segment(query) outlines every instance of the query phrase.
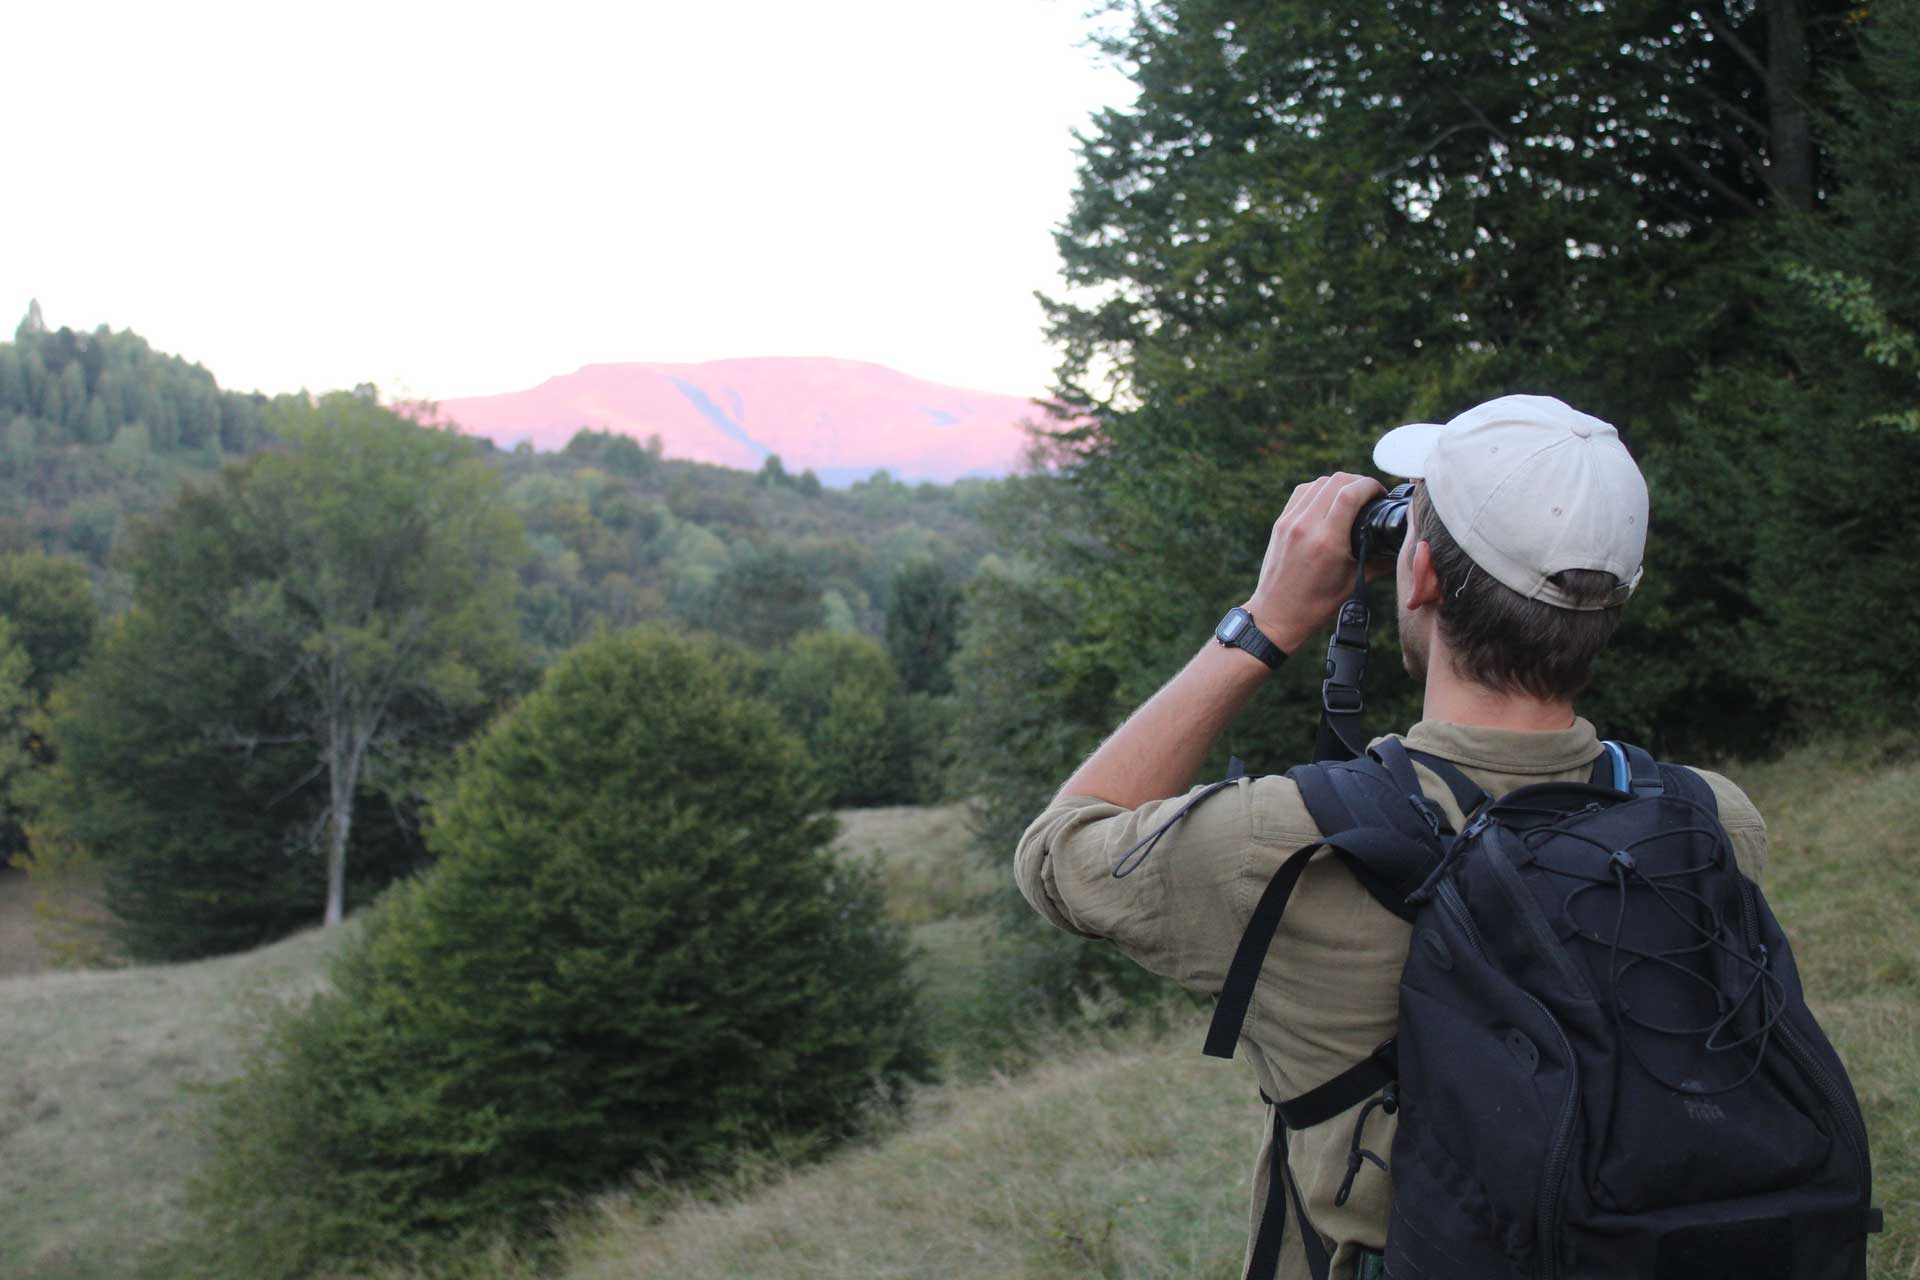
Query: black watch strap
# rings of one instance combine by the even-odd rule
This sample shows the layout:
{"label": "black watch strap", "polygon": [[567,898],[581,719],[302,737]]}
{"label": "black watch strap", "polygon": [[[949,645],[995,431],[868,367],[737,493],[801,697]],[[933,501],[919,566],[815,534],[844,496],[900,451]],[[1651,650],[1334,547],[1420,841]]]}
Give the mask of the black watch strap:
{"label": "black watch strap", "polygon": [[1277,668],[1287,655],[1259,630],[1250,614],[1243,608],[1236,607],[1228,612],[1216,627],[1215,638],[1222,645],[1241,649],[1264,662],[1271,668]]}

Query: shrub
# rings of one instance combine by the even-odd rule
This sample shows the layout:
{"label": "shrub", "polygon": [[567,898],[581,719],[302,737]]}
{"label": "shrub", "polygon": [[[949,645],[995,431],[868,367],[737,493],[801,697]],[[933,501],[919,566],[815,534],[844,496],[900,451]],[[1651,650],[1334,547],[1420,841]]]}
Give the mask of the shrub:
{"label": "shrub", "polygon": [[199,1195],[232,1256],[286,1275],[501,1228],[530,1228],[553,1203],[615,1183],[631,1170],[676,1177],[721,1169],[743,1148],[797,1135],[829,1142],[850,1136],[927,1068],[902,933],[883,919],[873,878],[837,865],[828,848],[834,830],[792,740],[779,731],[770,708],[731,692],[721,665],[692,640],[649,631],[599,637],[571,653],[469,752],[429,834],[439,859],[429,873],[389,894],[335,968],[335,990],[280,1026],[245,1078],[224,1094],[215,1167]]}

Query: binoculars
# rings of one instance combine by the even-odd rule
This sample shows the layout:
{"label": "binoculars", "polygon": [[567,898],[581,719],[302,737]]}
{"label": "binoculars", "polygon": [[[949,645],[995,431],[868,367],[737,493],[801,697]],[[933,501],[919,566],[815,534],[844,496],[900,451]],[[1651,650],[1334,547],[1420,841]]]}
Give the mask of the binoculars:
{"label": "binoculars", "polygon": [[1351,544],[1355,559],[1360,561],[1397,557],[1406,537],[1410,503],[1415,486],[1411,481],[1394,487],[1383,497],[1374,500],[1363,507],[1356,519],[1351,532]]}

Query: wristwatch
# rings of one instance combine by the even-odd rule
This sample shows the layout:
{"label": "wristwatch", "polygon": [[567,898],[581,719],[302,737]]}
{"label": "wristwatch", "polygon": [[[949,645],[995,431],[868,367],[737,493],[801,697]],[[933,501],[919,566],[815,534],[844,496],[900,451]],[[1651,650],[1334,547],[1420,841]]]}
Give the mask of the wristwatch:
{"label": "wristwatch", "polygon": [[1221,645],[1242,649],[1263,661],[1271,668],[1277,668],[1287,655],[1257,628],[1251,615],[1244,608],[1234,607],[1222,618],[1215,630],[1215,638]]}

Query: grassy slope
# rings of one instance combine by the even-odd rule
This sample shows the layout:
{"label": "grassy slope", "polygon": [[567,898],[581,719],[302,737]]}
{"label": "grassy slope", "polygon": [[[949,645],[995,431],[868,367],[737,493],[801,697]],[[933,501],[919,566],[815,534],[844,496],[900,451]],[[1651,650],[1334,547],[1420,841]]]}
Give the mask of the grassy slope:
{"label": "grassy slope", "polygon": [[[564,1225],[563,1280],[627,1277],[1159,1277],[1232,1274],[1242,1242],[1245,1186],[1259,1119],[1243,1069],[1200,1058],[1201,1024],[1188,1016],[1163,1033],[1142,1030],[1103,1045],[1078,1045],[1028,1076],[928,1090],[904,1132],[811,1169],[768,1173],[748,1191],[697,1199],[654,1191],[610,1197]],[[310,989],[332,940],[309,934],[253,954],[194,965],[111,974],[51,974],[0,982],[0,1035],[9,1069],[0,1079],[0,1279],[81,1280],[141,1273],[131,1258],[179,1234],[178,1193],[196,1158],[188,1082],[218,1077],[247,1030],[247,992],[270,996]],[[1776,853],[1767,892],[1795,938],[1809,987],[1855,1078],[1874,1134],[1879,1194],[1892,1227],[1871,1255],[1874,1280],[1920,1280],[1920,841],[1920,765],[1863,768],[1827,754],[1804,753],[1783,764],[1734,769],[1772,819]],[[892,911],[919,924],[936,1011],[963,997],[973,976],[971,897],[993,877],[968,865],[957,810],[851,814],[841,847],[881,856]],[[507,1256],[476,1262],[471,1274],[517,1280],[531,1270]]]}
{"label": "grassy slope", "polygon": [[[939,1279],[1233,1275],[1244,1236],[1243,1201],[1259,1120],[1245,1071],[1199,1057],[1204,1025],[1198,1019],[1160,1035],[1082,1053],[1015,1082],[937,1092],[909,1133],[728,1202],[689,1202],[663,1215],[651,1198],[611,1199],[570,1227],[564,1280],[636,1278],[795,1280],[842,1276]],[[1920,1280],[1920,837],[1920,764],[1860,768],[1826,752],[1803,752],[1780,764],[1733,768],[1772,822],[1773,861],[1766,892],[1791,934],[1816,1009],[1847,1062],[1868,1116],[1876,1167],[1876,1200],[1886,1209],[1890,1230],[1870,1247],[1873,1280]]]}
{"label": "grassy slope", "polygon": [[[266,1006],[315,991],[339,938],[312,931],[255,952],[185,965],[83,973],[41,972],[46,957],[32,937],[31,889],[24,875],[12,872],[0,881],[0,1181],[0,1280],[100,1280],[166,1272],[165,1246],[183,1232],[181,1193],[200,1156],[196,1135],[197,1086],[227,1078]],[[840,847],[854,857],[879,859],[890,912],[918,926],[934,1006],[950,1005],[964,982],[968,905],[986,887],[981,868],[967,854],[964,812],[955,806],[937,809],[879,809],[845,814]]]}
{"label": "grassy slope", "polygon": [[688,1201],[661,1216],[646,1202],[612,1200],[570,1228],[568,1280],[816,1280],[827,1277],[1181,1277],[1230,1275],[1239,1263],[1245,1226],[1244,1177],[1257,1151],[1262,1109],[1240,1070],[1197,1054],[1204,1024],[1191,1012],[1164,1035],[1141,1034],[1102,1047],[1084,1046],[1019,1079],[939,1090],[926,1096],[906,1133],[726,1203]]}
{"label": "grassy slope", "polygon": [[312,991],[338,938],[313,931],[256,952],[186,965],[91,973],[52,973],[0,981],[0,1039],[8,1069],[0,1081],[0,1276],[10,1280],[80,1280],[137,1274],[136,1257],[185,1230],[179,1207],[186,1175],[197,1159],[194,1087],[226,1076],[262,1002]]}
{"label": "grassy slope", "polygon": [[22,868],[0,866],[0,980],[39,973],[48,967],[45,953],[38,941],[34,927],[33,901],[26,873]]}

